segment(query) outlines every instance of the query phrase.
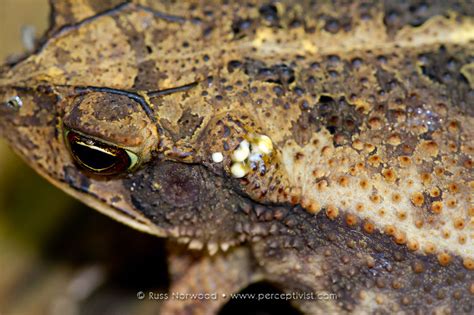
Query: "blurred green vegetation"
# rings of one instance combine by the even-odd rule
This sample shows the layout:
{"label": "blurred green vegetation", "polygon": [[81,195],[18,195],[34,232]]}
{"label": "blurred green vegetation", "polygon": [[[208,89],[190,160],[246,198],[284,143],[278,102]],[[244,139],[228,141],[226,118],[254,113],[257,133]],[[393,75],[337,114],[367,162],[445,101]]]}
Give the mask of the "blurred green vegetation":
{"label": "blurred green vegetation", "polygon": [[4,60],[7,56],[16,55],[22,53],[24,50],[22,39],[22,29],[26,26],[30,26],[34,27],[39,37],[48,26],[48,19],[49,13],[48,0],[0,0],[0,60]]}
{"label": "blurred green vegetation", "polygon": [[[52,227],[59,220],[67,215],[73,200],[49,184],[21,161],[11,150],[4,141],[0,139],[0,238],[4,240],[19,241],[31,249],[37,248],[39,243],[46,237],[51,237]],[[49,10],[47,0],[0,0],[0,46],[0,60],[4,60],[10,56],[18,55],[24,52],[22,44],[22,28],[27,27],[34,29],[37,36],[41,35],[47,27]]]}
{"label": "blurred green vegetation", "polygon": [[3,148],[0,166],[2,170],[0,178],[0,238],[23,242],[25,246],[32,248],[38,248],[38,244],[45,238],[50,238],[58,221],[62,219],[69,214],[73,201],[65,194],[41,178],[8,149]]}

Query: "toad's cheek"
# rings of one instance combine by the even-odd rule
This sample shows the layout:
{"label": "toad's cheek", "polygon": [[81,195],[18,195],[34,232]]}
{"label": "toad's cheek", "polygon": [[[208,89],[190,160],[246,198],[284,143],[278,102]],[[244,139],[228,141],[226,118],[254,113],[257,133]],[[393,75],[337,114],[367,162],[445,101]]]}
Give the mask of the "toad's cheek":
{"label": "toad's cheek", "polygon": [[243,222],[248,218],[242,213],[237,211],[237,208],[246,198],[236,191],[232,181],[226,177],[217,175],[206,167],[198,164],[189,164],[158,159],[154,159],[129,175],[128,177],[121,180],[123,195],[128,206],[147,220],[159,231],[164,231],[165,235],[184,243],[192,245],[193,249],[199,249],[205,245],[209,246],[211,253],[216,244],[234,245],[240,242],[235,226],[236,222]]}
{"label": "toad's cheek", "polygon": [[124,185],[131,191],[131,200],[134,206],[142,211],[147,216],[153,217],[159,212],[158,208],[162,209],[166,208],[171,209],[186,207],[190,206],[199,201],[203,192],[201,191],[205,185],[205,180],[202,173],[195,168],[183,164],[162,162],[164,163],[155,163],[152,168],[146,168],[148,171],[139,171],[130,179],[124,181]]}

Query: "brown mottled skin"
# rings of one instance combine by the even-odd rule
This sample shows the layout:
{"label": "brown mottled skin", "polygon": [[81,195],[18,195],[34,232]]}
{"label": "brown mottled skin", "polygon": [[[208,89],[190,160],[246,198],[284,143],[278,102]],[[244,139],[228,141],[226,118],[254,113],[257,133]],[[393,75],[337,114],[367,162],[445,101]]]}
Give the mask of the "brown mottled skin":
{"label": "brown mottled skin", "polygon": [[[472,156],[474,149],[474,4],[470,1],[210,1],[80,1],[53,1],[52,26],[39,50],[13,65],[5,65],[0,71],[0,132],[27,163],[60,188],[102,212],[137,229],[188,244],[191,250],[204,250],[200,261],[186,262],[186,254],[170,253],[174,283],[172,290],[183,292],[216,291],[231,294],[260,279],[269,281],[286,292],[335,292],[337,300],[293,300],[294,305],[305,314],[340,313],[462,314],[474,312],[474,221]],[[63,134],[69,129],[102,143],[134,152],[138,157],[138,166],[110,177],[84,171],[71,154]],[[243,140],[257,135],[268,135],[275,148],[265,161],[265,172],[250,171],[243,179],[232,178],[231,154]],[[169,301],[163,314],[214,314],[227,299],[209,302]],[[7,102],[17,95],[23,101],[20,109]],[[219,164],[210,158],[214,152],[221,152],[225,159]]]}

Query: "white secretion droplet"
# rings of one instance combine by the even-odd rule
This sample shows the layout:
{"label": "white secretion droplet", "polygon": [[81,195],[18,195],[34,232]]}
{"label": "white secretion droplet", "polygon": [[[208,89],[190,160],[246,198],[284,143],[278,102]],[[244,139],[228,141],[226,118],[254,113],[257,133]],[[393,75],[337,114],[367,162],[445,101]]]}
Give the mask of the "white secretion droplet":
{"label": "white secretion droplet", "polygon": [[262,153],[258,152],[252,152],[249,157],[248,160],[250,163],[258,163],[263,161],[262,158]]}
{"label": "white secretion droplet", "polygon": [[245,176],[248,173],[248,169],[245,164],[238,162],[236,163],[234,163],[231,167],[231,173],[233,177],[237,178],[241,178]]}
{"label": "white secretion droplet", "polygon": [[257,151],[262,153],[265,155],[266,155],[270,154],[273,150],[273,145],[272,141],[268,136],[264,135],[260,135],[255,139],[256,141],[255,151]]}
{"label": "white secretion droplet", "polygon": [[242,162],[246,160],[250,153],[249,145],[248,141],[244,140],[239,144],[239,145],[236,150],[233,151],[232,156],[232,160],[235,162]]}
{"label": "white secretion droplet", "polygon": [[220,152],[216,152],[212,153],[212,158],[213,162],[218,163],[222,162],[224,157],[223,158],[223,154]]}

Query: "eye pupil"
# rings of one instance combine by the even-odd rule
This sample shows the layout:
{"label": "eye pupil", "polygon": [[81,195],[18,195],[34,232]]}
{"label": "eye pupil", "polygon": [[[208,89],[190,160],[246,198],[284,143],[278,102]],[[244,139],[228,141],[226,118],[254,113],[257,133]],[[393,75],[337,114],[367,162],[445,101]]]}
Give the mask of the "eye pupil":
{"label": "eye pupil", "polygon": [[67,139],[72,156],[78,164],[89,171],[99,174],[106,175],[113,175],[121,173],[129,169],[132,163],[130,156],[127,154],[126,150],[103,143],[88,137],[84,136],[73,131],[69,131],[67,134]]}
{"label": "eye pupil", "polygon": [[114,166],[118,161],[118,157],[111,152],[100,151],[92,148],[92,147],[84,145],[83,143],[73,142],[71,145],[71,149],[77,157],[79,157],[82,163],[88,166],[93,169],[98,171],[107,169]]}

